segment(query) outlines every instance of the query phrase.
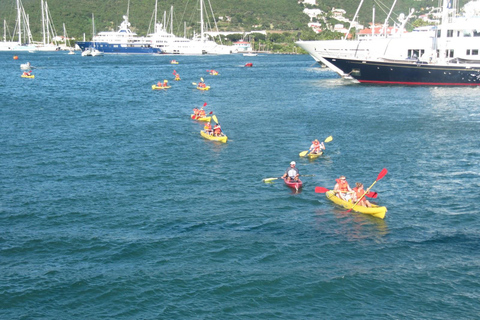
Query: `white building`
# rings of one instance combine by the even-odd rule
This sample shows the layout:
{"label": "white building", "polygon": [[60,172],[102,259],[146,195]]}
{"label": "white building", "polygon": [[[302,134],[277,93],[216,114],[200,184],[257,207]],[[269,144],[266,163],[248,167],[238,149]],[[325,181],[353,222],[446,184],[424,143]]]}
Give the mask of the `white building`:
{"label": "white building", "polygon": [[323,13],[323,11],[319,9],[311,9],[305,8],[303,11],[303,13],[307,14],[310,18],[310,20],[311,22],[313,18],[315,18]]}

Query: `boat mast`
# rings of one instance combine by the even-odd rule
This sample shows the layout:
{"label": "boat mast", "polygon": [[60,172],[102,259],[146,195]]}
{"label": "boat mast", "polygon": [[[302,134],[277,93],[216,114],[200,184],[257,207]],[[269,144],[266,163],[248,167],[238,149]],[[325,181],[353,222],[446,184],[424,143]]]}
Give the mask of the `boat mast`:
{"label": "boat mast", "polygon": [[448,54],[445,48],[446,48],[447,34],[448,15],[449,5],[449,1],[447,0],[443,0],[442,12],[441,31],[439,44],[438,48],[440,61],[445,62],[448,57]]}
{"label": "boat mast", "polygon": [[353,18],[351,23],[350,24],[349,28],[346,32],[343,39],[344,40],[346,39],[348,35],[350,30],[356,19],[360,9],[364,1],[365,0],[361,0],[361,1]]}
{"label": "boat mast", "polygon": [[156,0],[155,3],[154,21],[154,32],[156,35],[157,31],[157,14],[158,4],[158,0]]}
{"label": "boat mast", "polygon": [[45,21],[45,15],[44,2],[45,1],[41,0],[41,11],[42,25],[43,43],[45,46],[46,42],[46,38]]}
{"label": "boat mast", "polygon": [[22,34],[21,29],[21,13],[20,4],[20,0],[17,0],[17,10],[18,28],[18,44],[21,45]]}
{"label": "boat mast", "polygon": [[201,31],[201,42],[204,42],[204,29],[203,12],[203,0],[200,0],[200,15]]}
{"label": "boat mast", "polygon": [[390,17],[394,7],[395,7],[397,0],[395,0],[391,7],[389,12],[385,20],[383,27],[382,34],[384,33],[386,38],[387,35],[387,31],[388,21]]}
{"label": "boat mast", "polygon": [[170,20],[171,24],[170,22],[171,25],[171,31],[170,31],[173,35],[173,4],[171,7],[171,19],[170,17],[171,21]]}
{"label": "boat mast", "polygon": [[375,5],[373,5],[372,16],[372,38],[373,38],[375,34],[374,35],[375,27]]}

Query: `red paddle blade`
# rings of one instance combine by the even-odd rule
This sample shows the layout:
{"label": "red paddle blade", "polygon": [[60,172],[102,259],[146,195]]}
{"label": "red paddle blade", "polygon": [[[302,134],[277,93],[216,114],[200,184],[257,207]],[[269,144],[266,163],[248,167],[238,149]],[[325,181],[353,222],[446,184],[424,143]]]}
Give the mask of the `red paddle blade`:
{"label": "red paddle blade", "polygon": [[319,186],[315,187],[315,192],[318,193],[325,193],[329,191],[329,189],[322,187]]}
{"label": "red paddle blade", "polygon": [[207,105],[206,101],[203,105],[205,107]]}
{"label": "red paddle blade", "polygon": [[377,177],[376,181],[377,179],[377,181],[383,178],[388,172],[386,168],[383,168],[382,170]]}
{"label": "red paddle blade", "polygon": [[368,192],[366,195],[367,197],[372,198],[377,198],[378,194],[377,192]]}
{"label": "red paddle blade", "polygon": [[213,114],[213,112],[212,110],[209,114],[211,114],[209,115]]}

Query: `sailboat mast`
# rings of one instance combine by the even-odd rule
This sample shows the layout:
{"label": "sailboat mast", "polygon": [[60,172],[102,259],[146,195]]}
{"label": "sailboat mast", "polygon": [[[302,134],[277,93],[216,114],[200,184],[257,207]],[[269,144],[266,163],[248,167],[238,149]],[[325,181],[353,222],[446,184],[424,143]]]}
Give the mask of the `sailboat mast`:
{"label": "sailboat mast", "polygon": [[201,32],[201,41],[204,42],[204,29],[203,12],[203,0],[200,0],[200,16]]}
{"label": "sailboat mast", "polygon": [[21,13],[20,4],[20,0],[17,0],[17,10],[18,28],[18,41],[19,45],[21,45],[22,41],[21,22]]}
{"label": "sailboat mast", "polygon": [[156,0],[155,3],[154,21],[154,32],[156,35],[157,31],[157,14],[158,4],[158,0]]}
{"label": "sailboat mast", "polygon": [[41,10],[42,26],[43,42],[44,46],[46,44],[46,40],[45,23],[45,13],[44,2],[45,1],[41,0]]}
{"label": "sailboat mast", "polygon": [[170,17],[171,21],[170,20],[171,24],[170,22],[171,25],[171,29],[170,31],[173,35],[173,6],[171,6],[171,19]]}

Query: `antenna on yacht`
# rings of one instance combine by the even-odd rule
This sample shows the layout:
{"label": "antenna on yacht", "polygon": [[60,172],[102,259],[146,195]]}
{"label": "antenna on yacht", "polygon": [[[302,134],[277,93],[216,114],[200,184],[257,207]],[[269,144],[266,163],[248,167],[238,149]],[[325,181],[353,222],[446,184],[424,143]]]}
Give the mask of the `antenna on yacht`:
{"label": "antenna on yacht", "polygon": [[387,31],[388,21],[389,20],[394,7],[395,7],[397,0],[395,0],[391,7],[389,12],[385,20],[382,31],[382,35],[384,32],[386,38],[387,35]]}

